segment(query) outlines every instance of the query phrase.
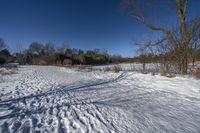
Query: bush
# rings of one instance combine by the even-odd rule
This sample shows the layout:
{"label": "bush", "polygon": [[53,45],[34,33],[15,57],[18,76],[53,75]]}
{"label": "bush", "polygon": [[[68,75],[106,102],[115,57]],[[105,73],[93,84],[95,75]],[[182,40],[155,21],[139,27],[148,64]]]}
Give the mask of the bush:
{"label": "bush", "polygon": [[112,68],[115,73],[117,73],[123,70],[122,69],[122,68],[118,66],[115,66]]}
{"label": "bush", "polygon": [[6,49],[0,51],[0,56],[11,56],[9,51]]}
{"label": "bush", "polygon": [[57,64],[60,63],[58,64],[63,64],[64,58],[65,60],[65,55],[64,55],[60,53],[54,53],[54,55],[52,57],[53,61]]}
{"label": "bush", "polygon": [[106,67],[103,69],[105,72],[110,71],[117,73],[123,70],[122,69],[120,66],[114,66],[112,67]]}
{"label": "bush", "polygon": [[107,67],[103,68],[104,72],[111,71],[111,68],[110,67]]}
{"label": "bush", "polygon": [[7,63],[6,62],[6,60],[4,58],[0,57],[0,65]]}
{"label": "bush", "polygon": [[41,59],[39,60],[38,60],[37,64],[40,65],[47,65],[49,63],[46,61]]}
{"label": "bush", "polygon": [[194,76],[198,79],[200,79],[200,68],[196,68],[193,73]]}
{"label": "bush", "polygon": [[63,65],[70,66],[72,65],[72,60],[68,59],[66,59],[63,61]]}
{"label": "bush", "polygon": [[170,72],[163,71],[159,74],[162,76],[164,76],[170,78],[176,77],[176,75],[175,74]]}
{"label": "bush", "polygon": [[82,69],[86,69],[87,67],[87,65],[79,65],[79,67],[77,68]]}

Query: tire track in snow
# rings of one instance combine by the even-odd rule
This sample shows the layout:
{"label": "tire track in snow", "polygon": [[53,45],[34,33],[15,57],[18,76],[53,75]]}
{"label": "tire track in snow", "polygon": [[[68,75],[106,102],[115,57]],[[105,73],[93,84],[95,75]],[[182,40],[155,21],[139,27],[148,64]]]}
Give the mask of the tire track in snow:
{"label": "tire track in snow", "polygon": [[[62,132],[67,132],[68,129],[64,129],[67,127],[70,129],[76,130],[81,132],[88,131],[86,132],[98,131],[95,126],[102,127],[106,128],[111,127],[109,128],[115,129],[103,117],[95,105],[85,104],[77,99],[70,94],[75,93],[79,91],[88,91],[91,89],[108,84],[115,83],[122,79],[125,76],[124,73],[115,78],[110,79],[106,80],[96,80],[96,79],[91,82],[86,82],[82,84],[73,85],[69,87],[60,87],[57,89],[51,89],[47,92],[41,93],[41,81],[52,85],[51,81],[45,80],[45,74],[40,71],[33,71],[33,75],[24,73],[26,75],[22,75],[21,88],[22,91],[26,91],[27,88],[31,88],[29,89],[34,90],[40,94],[33,94],[26,96],[21,97],[7,100],[0,101],[0,107],[5,106],[13,112],[3,116],[0,116],[0,120],[6,121],[8,119],[12,119],[13,122],[11,123],[4,122],[0,129],[4,132],[30,132],[31,130],[36,131],[41,131],[55,132],[53,131]],[[84,114],[80,112],[84,111],[80,109],[80,106],[85,106],[86,110],[91,109],[93,110],[93,112],[85,111]],[[59,109],[65,106],[68,108],[67,110]],[[63,95],[66,99],[62,104],[62,99]],[[71,120],[68,119],[69,115],[71,115]],[[54,113],[50,113],[52,109]],[[21,91],[17,89],[16,89],[16,91]],[[45,105],[49,105],[46,108]],[[49,110],[50,105],[52,107]],[[50,127],[48,131],[47,127]],[[68,116],[65,114],[68,113]],[[7,125],[11,125],[10,127]],[[60,104],[57,103],[61,102]]]}
{"label": "tire track in snow", "polygon": [[[45,97],[49,95],[53,95],[59,93],[64,93],[74,91],[85,90],[89,90],[91,89],[92,91],[91,87],[95,87],[97,86],[109,84],[118,82],[118,81],[122,80],[122,79],[125,75],[123,72],[122,74],[117,77],[118,78],[112,78],[114,79],[104,81],[100,80],[96,81],[98,80],[91,82],[91,81],[88,83],[84,83],[84,85],[80,85],[72,86],[74,85],[67,87],[57,87],[58,89],[51,90],[46,92],[44,92],[40,94],[33,95],[33,94],[26,96],[12,99],[6,100],[4,100],[0,101],[0,106],[5,103],[11,102],[15,102],[22,101],[28,99],[41,97]],[[59,88],[61,88],[63,89],[61,89]]]}
{"label": "tire track in snow", "polygon": [[[123,73],[110,75],[109,73],[99,73],[96,78],[95,73],[80,73],[76,72],[70,73],[61,71],[57,68],[53,67],[44,67],[35,66],[31,67],[24,67],[18,75],[19,80],[14,82],[14,86],[11,90],[6,90],[7,88],[3,91],[4,96],[1,97],[0,106],[0,132],[38,132],[66,132],[68,133],[75,132],[143,132],[147,131],[152,132],[200,132],[199,126],[200,124],[200,106],[198,97],[185,97],[185,96],[170,90],[157,89],[154,83],[154,77],[145,79],[147,76],[130,73]],[[70,82],[68,79],[72,80],[77,82]],[[10,78],[9,82],[15,81]],[[171,83],[178,85],[174,82],[168,82]],[[18,95],[14,94],[21,93]]]}

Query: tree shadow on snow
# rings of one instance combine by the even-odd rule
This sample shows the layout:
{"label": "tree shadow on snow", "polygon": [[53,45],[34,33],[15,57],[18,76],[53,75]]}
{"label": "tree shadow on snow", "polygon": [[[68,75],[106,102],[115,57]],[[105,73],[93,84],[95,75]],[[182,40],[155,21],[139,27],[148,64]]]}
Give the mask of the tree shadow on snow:
{"label": "tree shadow on snow", "polygon": [[[32,108],[26,109],[27,104],[26,106],[25,104],[25,110],[23,106],[23,108],[18,107],[19,103],[25,103],[30,100],[33,99],[42,99],[48,96],[52,96],[61,95],[61,96],[72,93],[74,94],[78,94],[82,92],[93,93],[92,91],[100,91],[103,89],[111,88],[116,87],[114,84],[120,81],[125,78],[126,74],[125,72],[114,78],[106,80],[82,81],[84,82],[75,83],[78,85],[60,86],[58,86],[57,89],[50,90],[46,92],[39,94],[32,94],[30,95],[12,99],[0,101],[0,111],[1,113],[1,109],[6,109],[11,110],[11,113],[4,115],[0,115],[0,120],[13,118],[21,116],[21,117],[33,115],[31,114],[38,114],[42,113],[49,108],[45,107]],[[106,101],[105,99],[96,99],[88,101],[87,99],[77,99],[75,95],[75,101],[73,102],[63,102],[62,105],[56,104],[58,105],[53,107],[59,108],[63,106],[65,106],[69,107],[73,105],[80,105],[84,106],[90,104],[98,105],[111,106],[111,104],[114,106],[119,106],[115,103],[119,102],[120,103],[129,101],[132,99],[121,100],[113,98]]]}

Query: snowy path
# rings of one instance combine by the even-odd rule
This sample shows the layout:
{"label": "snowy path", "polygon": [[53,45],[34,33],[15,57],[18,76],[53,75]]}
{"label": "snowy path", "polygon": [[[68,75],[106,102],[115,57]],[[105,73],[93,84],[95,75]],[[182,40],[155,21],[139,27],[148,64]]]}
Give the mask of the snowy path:
{"label": "snowy path", "polygon": [[32,132],[36,133],[43,132],[70,132],[87,133],[100,132],[104,133],[109,132],[148,132],[152,133],[159,132],[193,132],[197,133],[200,132],[200,81],[193,79],[183,78],[179,77],[175,78],[168,78],[157,76],[146,75],[129,72],[121,72],[117,74],[113,73],[95,72],[79,72],[72,69],[68,69],[48,66],[24,66],[19,69],[17,74],[3,77],[0,83],[0,132],[4,133],[11,132],[15,133],[18,132]]}

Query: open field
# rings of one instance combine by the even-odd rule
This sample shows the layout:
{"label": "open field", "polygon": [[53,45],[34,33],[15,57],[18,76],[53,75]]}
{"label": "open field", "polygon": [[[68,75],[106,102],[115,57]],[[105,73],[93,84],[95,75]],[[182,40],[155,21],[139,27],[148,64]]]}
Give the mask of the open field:
{"label": "open field", "polygon": [[0,84],[0,132],[4,133],[11,132],[15,133],[18,132],[64,132],[70,133],[77,132],[88,133],[99,132],[105,133],[108,132],[131,132],[153,132],[177,132],[181,133],[188,132],[200,133],[200,81],[193,78],[183,77],[168,78],[157,75],[146,74],[142,74],[134,72],[122,71],[118,73],[95,71],[86,72],[86,70],[78,71],[74,68],[67,68],[51,66],[20,66],[17,72],[11,75],[1,75]]}

